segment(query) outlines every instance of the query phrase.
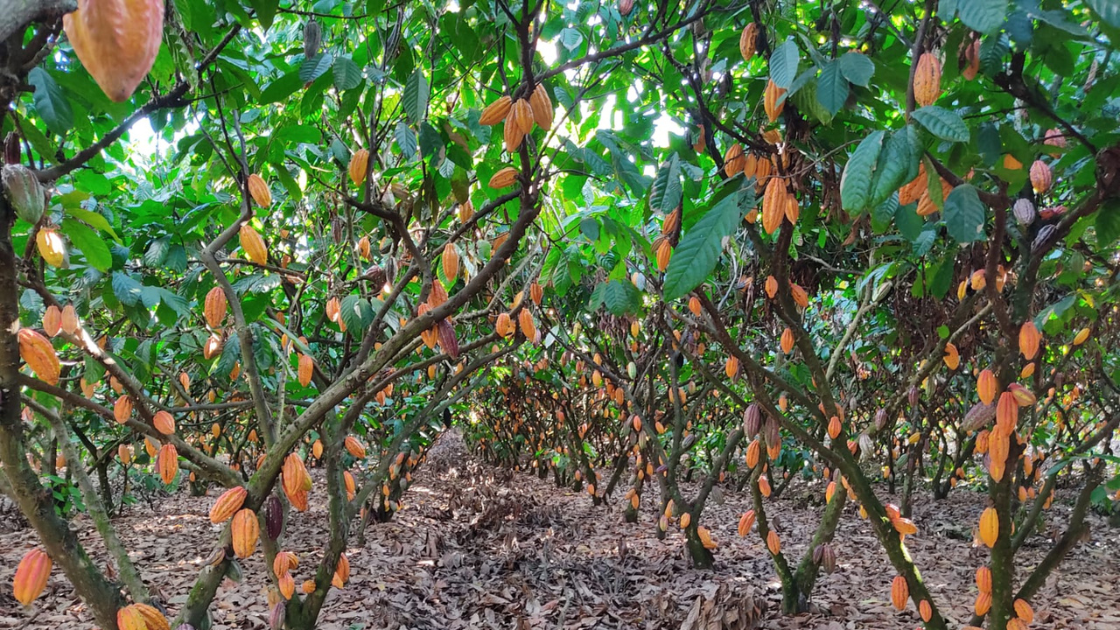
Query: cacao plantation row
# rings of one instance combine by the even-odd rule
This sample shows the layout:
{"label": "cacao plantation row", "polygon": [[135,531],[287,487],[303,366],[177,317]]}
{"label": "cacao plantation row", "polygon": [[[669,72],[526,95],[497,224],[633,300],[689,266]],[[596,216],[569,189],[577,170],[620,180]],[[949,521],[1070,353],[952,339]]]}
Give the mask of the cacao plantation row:
{"label": "cacao plantation row", "polygon": [[[900,627],[1016,629],[1069,626],[1052,608],[1056,576],[1107,537],[1093,522],[1120,524],[1120,311],[1120,4],[1113,0],[933,0],[876,4],[780,0],[385,2],[0,0],[0,138],[0,512],[13,514],[12,566],[0,566],[0,616],[28,628],[61,624],[42,608],[68,599],[66,623],[112,630],[330,627],[377,534],[433,491],[415,484],[479,465],[512,471],[489,477],[516,495],[538,476],[622,531],[643,531],[702,575],[756,571],[725,559],[728,549],[754,548],[778,606],[703,627],[754,628],[793,616],[869,629],[813,602],[825,595],[855,607],[877,598]],[[204,525],[181,544],[198,558],[179,562],[176,593],[153,584],[159,570],[131,542],[130,514],[165,520],[171,508]],[[863,553],[891,572],[859,593],[827,593],[859,531]],[[922,538],[971,563],[966,590],[922,577],[926,557],[907,546]],[[250,583],[268,618],[239,614],[222,598]],[[440,627],[532,627],[524,618],[480,618],[440,620]],[[467,448],[456,462],[424,466],[441,443],[462,438]],[[597,627],[693,627],[662,607],[659,619]],[[946,525],[929,514],[959,500],[969,515]],[[796,524],[783,514],[797,500]]]}

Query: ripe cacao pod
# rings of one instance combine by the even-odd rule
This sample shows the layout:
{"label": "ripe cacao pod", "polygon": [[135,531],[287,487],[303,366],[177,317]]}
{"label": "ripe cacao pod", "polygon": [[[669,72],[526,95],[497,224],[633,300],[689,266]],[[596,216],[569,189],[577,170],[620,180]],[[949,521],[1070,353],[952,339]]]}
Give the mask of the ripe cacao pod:
{"label": "ripe cacao pod", "polygon": [[240,244],[248,259],[252,262],[259,265],[266,265],[268,257],[268,250],[262,238],[256,230],[246,222],[240,227],[239,234]]}
{"label": "ripe cacao pod", "polygon": [[1037,403],[1037,398],[1032,391],[1017,383],[1013,383],[1009,385],[1008,390],[1014,397],[1019,407],[1026,407],[1031,406]]}
{"label": "ripe cacao pod", "polygon": [[220,287],[216,286],[209,290],[205,297],[204,306],[204,317],[208,325],[214,329],[218,329],[223,322],[227,312],[227,300],[224,292]]}
{"label": "ripe cacao pod", "polygon": [[780,538],[775,531],[772,530],[767,533],[767,547],[772,555],[778,555],[781,550]]}
{"label": "ripe cacao pod", "polygon": [[1052,174],[1049,166],[1041,160],[1036,160],[1032,165],[1029,172],[1030,179],[1033,189],[1036,194],[1044,194],[1050,189],[1052,182]]}
{"label": "ripe cacao pod", "polygon": [[162,612],[153,606],[141,603],[137,603],[132,606],[138,611],[144,619],[146,630],[170,630],[170,625],[167,619]]}
{"label": "ripe cacao pod", "polygon": [[38,548],[34,548],[27,552],[21,560],[16,570],[13,580],[13,588],[15,599],[25,606],[30,605],[42,592],[45,588],[53,565],[51,558],[43,551]]}
{"label": "ripe cacao pod", "polygon": [[804,288],[794,282],[790,287],[790,294],[795,303],[798,307],[803,309],[808,307],[808,295]]}
{"label": "ripe cacao pod", "polygon": [[989,369],[985,369],[980,372],[977,381],[977,391],[981,402],[986,405],[991,404],[995,397],[996,392],[998,388],[998,382],[993,372]]}
{"label": "ripe cacao pod", "polygon": [[999,524],[998,513],[994,507],[988,507],[983,512],[980,518],[979,527],[979,535],[982,542],[990,548],[994,547],[998,539],[999,533]]}
{"label": "ripe cacao pod", "polygon": [[58,231],[52,227],[44,227],[37,232],[36,239],[37,250],[46,263],[56,268],[60,268],[64,265],[66,254],[66,248],[65,243]]}
{"label": "ripe cacao pod", "polygon": [[959,351],[952,342],[946,344],[945,349],[945,354],[943,357],[943,361],[950,370],[955,370],[959,367],[960,361]]}
{"label": "ripe cacao pod", "polygon": [[504,167],[492,176],[488,184],[490,188],[496,189],[500,189],[508,187],[512,185],[517,181],[518,173],[517,169],[510,167]]}
{"label": "ripe cacao pod", "polygon": [[686,529],[691,523],[691,517],[690,513],[686,512],[680,516],[680,525],[681,529]]}
{"label": "ripe cacao pod", "polygon": [[670,260],[672,252],[672,247],[670,243],[667,239],[663,239],[656,251],[656,261],[658,270],[663,272],[666,270]]}
{"label": "ripe cacao pod", "polygon": [[930,602],[927,600],[922,600],[919,604],[919,612],[920,616],[924,622],[929,622],[932,617],[932,608]]}
{"label": "ripe cacao pod", "polygon": [[978,590],[983,593],[990,593],[992,586],[992,576],[991,571],[987,566],[977,569],[975,579]]}
{"label": "ripe cacao pod", "polygon": [[131,416],[133,409],[133,404],[129,396],[120,396],[114,404],[114,417],[117,423],[121,424],[125,424]]}
{"label": "ripe cacao pod", "polygon": [[203,348],[203,357],[208,360],[211,359],[219,354],[222,348],[223,344],[221,337],[216,334],[212,334],[207,340]]}
{"label": "ripe cacao pod", "polygon": [[738,524],[737,531],[740,537],[744,537],[748,535],[755,521],[755,514],[754,510],[749,510],[741,516]]}
{"label": "ripe cacao pod", "polygon": [[306,354],[301,353],[299,357],[297,374],[300,385],[306,387],[311,383],[314,366],[314,362],[311,356]]}
{"label": "ripe cacao pod", "polygon": [[132,461],[132,447],[127,444],[120,444],[118,447],[118,456],[122,464],[127,466]]}
{"label": "ripe cacao pod", "polygon": [[168,485],[172,483],[177,475],[179,469],[178,458],[176,447],[172,444],[165,444],[159,450],[157,460],[157,465],[160,476],[163,482]]}
{"label": "ripe cacao pod", "polygon": [[231,526],[232,543],[235,555],[239,558],[248,558],[256,548],[259,536],[259,526],[256,514],[250,509],[245,508],[238,511],[233,518]]}
{"label": "ripe cacao pod", "polygon": [[748,446],[745,458],[745,462],[748,467],[753,469],[758,463],[760,458],[761,448],[760,442],[756,437]]}
{"label": "ripe cacao pod", "polygon": [[355,436],[347,436],[344,441],[345,449],[354,457],[360,459],[364,458],[366,455],[366,448]]}
{"label": "ripe cacao pod", "polygon": [[337,566],[332,579],[332,585],[341,589],[349,579],[350,575],[350,565],[345,553],[339,555],[339,557]]}
{"label": "ripe cacao pod", "polygon": [[1029,361],[1034,359],[1037,355],[1039,350],[1041,340],[1041,336],[1033,321],[1028,320],[1021,326],[1019,334],[1019,348],[1024,358]]}
{"label": "ripe cacao pod", "polygon": [[752,22],[745,26],[741,34],[739,42],[739,46],[741,54],[745,62],[750,62],[756,52],[758,32],[758,28],[756,23]]}
{"label": "ripe cacao pod", "polygon": [[348,166],[348,172],[349,176],[355,185],[361,185],[365,180],[369,162],[369,151],[363,148],[354,152]]}
{"label": "ripe cacao pod", "polygon": [[495,326],[495,332],[503,338],[510,338],[516,331],[511,319],[509,313],[503,312],[498,315]]}
{"label": "ripe cacao pod", "polygon": [[768,83],[764,93],[764,110],[770,123],[774,123],[781,114],[784,107],[786,90],[777,86],[772,80],[768,80]]}
{"label": "ripe cacao pod", "polygon": [[914,75],[914,97],[919,106],[924,107],[931,105],[938,99],[941,93],[941,63],[933,53],[927,52],[920,55]]}
{"label": "ripe cacao pod", "polygon": [[536,124],[546,131],[550,130],[553,123],[554,115],[553,105],[546,89],[542,84],[538,83],[531,95],[529,101],[534,120]]}
{"label": "ripe cacao pod", "polygon": [[61,312],[56,305],[51,305],[44,312],[42,324],[44,331],[48,336],[53,338],[58,335],[61,330]]}
{"label": "ripe cacao pod", "polygon": [[75,307],[71,304],[67,304],[62,310],[60,326],[62,331],[72,335],[76,333],[80,327],[78,316]]}
{"label": "ripe cacao pod", "polygon": [[512,101],[509,96],[504,95],[486,107],[481,114],[478,124],[490,126],[495,125],[505,120],[511,109]]}
{"label": "ripe cacao pod", "polygon": [[63,16],[63,27],[76,55],[107,97],[116,102],[126,101],[149,72],[159,51],[163,31],[164,5],[163,0],[78,0],[78,10]]}
{"label": "ripe cacao pod", "polygon": [[218,497],[209,514],[210,521],[215,524],[223,522],[229,519],[240,510],[244,503],[248,491],[243,486],[238,486],[228,490]]}
{"label": "ripe cacao pod", "polygon": [[513,124],[523,136],[531,133],[535,121],[533,111],[529,100],[525,99],[520,99],[513,103],[508,117],[506,121],[507,125]]}
{"label": "ripe cacao pod", "polygon": [[724,171],[727,177],[733,177],[738,174],[743,172],[746,158],[739,143],[734,143],[727,151],[724,157]]}
{"label": "ripe cacao pod", "polygon": [[[278,577],[277,585],[280,592],[285,600],[290,600],[295,591],[295,586],[294,579],[288,571],[283,571]],[[284,607],[278,603],[273,610],[283,610]],[[282,622],[280,624],[271,626],[274,628],[281,628]]]}
{"label": "ripe cacao pod", "polygon": [[1018,418],[1018,410],[1019,406],[1014,394],[1008,391],[1004,391],[1000,396],[996,409],[996,425],[1005,435],[1009,435],[1016,429]]}
{"label": "ripe cacao pod", "polygon": [[974,606],[974,610],[977,615],[982,616],[986,615],[990,611],[992,597],[990,592],[985,592],[981,591],[977,597]]}
{"label": "ripe cacao pod", "polygon": [[247,185],[250,195],[254,201],[262,208],[267,208],[271,206],[272,200],[271,192],[265,181],[258,174],[254,173],[249,175]]}
{"label": "ripe cacao pod", "polygon": [[793,348],[795,342],[794,335],[791,329],[787,327],[782,333],[780,341],[781,349],[784,354],[790,354]]}
{"label": "ripe cacao pod", "polygon": [[[45,198],[44,191],[36,176],[27,168],[18,164],[9,164],[0,168],[0,183],[10,206],[14,209],[18,217],[34,226],[38,224],[45,210]],[[18,153],[18,138],[16,144]]]}
{"label": "ripe cacao pod", "polygon": [[447,242],[441,255],[441,266],[445,276],[449,280],[453,282],[457,279],[460,267],[460,258],[457,250],[453,244]]}
{"label": "ripe cacao pod", "polygon": [[1016,617],[1025,624],[1029,624],[1033,622],[1034,618],[1033,610],[1028,602],[1020,598],[1016,598],[1013,603],[1013,607]]}
{"label": "ripe cacao pod", "polygon": [[1090,328],[1086,327],[1078,331],[1073,340],[1073,345],[1078,346],[1084,343],[1089,337],[1091,333]]}
{"label": "ripe cacao pod", "polygon": [[117,615],[117,624],[118,630],[147,630],[147,624],[143,615],[135,605],[128,605],[118,610]]}
{"label": "ripe cacao pod", "polygon": [[909,590],[907,580],[902,576],[896,576],[893,580],[891,590],[891,600],[894,607],[900,611],[905,610],[907,602],[909,598]]}
{"label": "ripe cacao pod", "polygon": [[164,410],[160,410],[155,413],[153,417],[153,425],[162,435],[170,435],[175,433],[175,422],[173,416],[168,412]]}
{"label": "ripe cacao pod", "polygon": [[780,225],[785,215],[788,191],[784,180],[777,178],[772,178],[767,185],[762,202],[762,217],[763,227],[767,234],[773,234]]}

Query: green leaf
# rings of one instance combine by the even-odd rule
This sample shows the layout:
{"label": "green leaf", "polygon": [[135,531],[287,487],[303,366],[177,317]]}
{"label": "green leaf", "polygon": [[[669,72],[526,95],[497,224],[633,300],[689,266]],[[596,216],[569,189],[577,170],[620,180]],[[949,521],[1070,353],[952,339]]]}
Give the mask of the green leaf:
{"label": "green leaf", "polygon": [[404,157],[410,160],[416,156],[419,147],[416,133],[402,121],[399,121],[395,129],[394,135]]}
{"label": "green leaf", "polygon": [[627,280],[609,280],[598,285],[592,296],[590,306],[592,310],[597,309],[599,304],[603,304],[612,314],[620,316],[636,312],[640,309],[641,301],[641,294],[633,284]]}
{"label": "green leaf", "polygon": [[[321,53],[312,58],[304,60],[299,70],[299,78],[302,83],[308,84],[313,82],[331,69],[333,61],[332,55],[328,53]],[[262,94],[262,100],[272,86],[270,85]]]}
{"label": "green leaf", "polygon": [[963,184],[954,188],[945,200],[943,214],[943,218],[949,235],[959,243],[968,243],[985,239],[984,228],[986,210],[984,204],[980,201],[976,188],[969,184]]}
{"label": "green leaf", "polygon": [[799,50],[794,40],[789,39],[775,49],[770,58],[769,64],[771,80],[780,88],[789,89],[796,77],[799,60]]}
{"label": "green leaf", "polygon": [[135,279],[124,271],[115,271],[112,276],[111,283],[114,294],[121,303],[126,306],[134,306],[140,302],[143,286],[139,281]]}
{"label": "green leaf", "polygon": [[912,117],[935,136],[941,139],[953,142],[968,142],[970,138],[969,129],[962,119],[955,113],[940,107],[931,105],[914,111]]}
{"label": "green leaf", "polygon": [[291,72],[270,83],[261,93],[259,104],[263,106],[281,101],[287,98],[298,90],[304,82],[301,78],[302,72]]}
{"label": "green leaf", "polygon": [[687,231],[674,251],[667,270],[663,290],[666,301],[674,300],[686,294],[704,281],[714,269],[719,258],[723,238],[731,234],[742,217],[737,194],[732,194],[722,199],[713,207]]}
{"label": "green leaf", "polygon": [[74,218],[82,221],[102,231],[107,233],[116,241],[120,243],[121,241],[105,217],[100,214],[78,207],[65,207],[65,213]]}
{"label": "green leaf", "polygon": [[1120,29],[1120,0],[1085,0],[1085,2],[1105,23],[1114,28]]}
{"label": "green leaf", "polygon": [[876,130],[862,141],[850,157],[844,169],[840,183],[842,207],[845,211],[858,213],[868,209],[874,172],[877,165],[879,155],[882,149],[885,132]]}
{"label": "green leaf", "polygon": [[345,324],[348,332],[358,338],[362,337],[362,332],[372,324],[375,316],[372,306],[368,300],[357,295],[352,294],[343,298],[340,303],[340,317]]}
{"label": "green leaf", "polygon": [[1120,203],[1113,198],[1105,203],[1101,209],[1097,212],[1095,223],[1095,228],[1098,247],[1108,246],[1115,242],[1120,236]]}
{"label": "green leaf", "polygon": [[362,78],[362,74],[361,70],[358,66],[350,57],[342,56],[336,60],[333,67],[334,83],[339,92],[352,89],[358,86],[361,82]]}
{"label": "green leaf", "polygon": [[816,94],[819,102],[831,115],[835,115],[844,106],[850,91],[848,80],[843,75],[840,60],[833,60],[824,66],[818,79]]}
{"label": "green leaf", "polygon": [[680,164],[678,155],[674,153],[667,162],[662,165],[651,187],[650,196],[650,205],[653,210],[667,214],[676,209],[681,203],[683,191],[680,179]]}
{"label": "green leaf", "polygon": [[250,0],[250,3],[256,12],[259,21],[264,30],[268,30],[272,24],[277,11],[279,0]]}
{"label": "green leaf", "polygon": [[844,76],[849,82],[863,87],[867,87],[871,78],[874,73],[874,64],[866,55],[853,51],[846,53],[839,59],[840,63],[840,68]]}
{"label": "green leaf", "polygon": [[104,272],[108,271],[112,266],[112,255],[106,242],[90,227],[77,221],[68,219],[63,221],[61,228],[63,233],[69,238],[71,245],[82,251],[88,263],[97,270]]}
{"label": "green leaf", "polygon": [[907,129],[903,128],[891,135],[880,154],[874,174],[868,205],[874,207],[879,205],[887,199],[905,183],[907,174],[912,170],[917,171],[917,160],[910,144],[910,136]]}
{"label": "green leaf", "polygon": [[72,128],[74,123],[73,114],[69,103],[59,86],[51,75],[40,67],[32,68],[28,76],[28,81],[35,89],[33,97],[33,102],[36,110],[46,123],[49,129],[57,134],[63,135]]}
{"label": "green leaf", "polygon": [[560,40],[564,47],[570,52],[574,51],[583,43],[583,35],[577,30],[573,28],[564,28],[560,33]]}
{"label": "green leaf", "polygon": [[430,94],[430,87],[421,69],[416,69],[409,78],[406,84],[402,98],[404,110],[409,119],[410,123],[415,123],[425,118],[427,111]]}
{"label": "green leaf", "polygon": [[966,0],[958,4],[958,16],[965,25],[974,30],[984,33],[990,33],[1002,26],[1007,14],[1007,0]]}

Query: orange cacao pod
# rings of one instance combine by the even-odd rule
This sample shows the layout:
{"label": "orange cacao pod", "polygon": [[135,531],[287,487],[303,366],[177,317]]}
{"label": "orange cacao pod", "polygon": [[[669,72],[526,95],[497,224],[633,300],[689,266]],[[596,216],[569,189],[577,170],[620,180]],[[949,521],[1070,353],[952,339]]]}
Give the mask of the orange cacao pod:
{"label": "orange cacao pod", "polygon": [[41,380],[51,385],[57,385],[60,377],[60,364],[59,359],[50,341],[45,337],[36,331],[28,328],[21,328],[17,334],[21,358]]}
{"label": "orange cacao pod", "polygon": [[775,531],[772,530],[767,533],[767,547],[771,554],[776,555],[780,553],[781,547],[780,539]]}
{"label": "orange cacao pod", "polygon": [[808,307],[808,295],[804,288],[795,283],[791,285],[790,290],[791,296],[797,306],[803,309]]}
{"label": "orange cacao pod", "polygon": [[159,475],[164,483],[170,485],[174,480],[179,470],[178,457],[176,447],[172,444],[165,444],[159,450],[157,459]]}
{"label": "orange cacao pod", "polygon": [[1020,598],[1016,598],[1013,603],[1015,614],[1024,624],[1029,624],[1033,622],[1034,618],[1033,610],[1027,601]]}
{"label": "orange cacao pod", "polygon": [[1017,426],[1019,405],[1014,395],[1010,392],[1003,392],[1000,396],[996,411],[996,426],[1006,435],[1010,435]]}
{"label": "orange cacao pod", "polygon": [[21,560],[16,570],[13,580],[14,595],[17,601],[26,606],[36,599],[45,588],[53,565],[51,558],[43,551],[38,548],[34,548],[26,553]]}
{"label": "orange cacao pod", "polygon": [[237,511],[241,509],[247,495],[247,491],[243,486],[238,486],[228,490],[218,497],[209,514],[210,521],[215,524],[223,522],[231,518]]}
{"label": "orange cacao pod", "polygon": [[314,362],[311,356],[306,354],[300,354],[298,366],[298,380],[302,386],[307,387],[311,382],[314,366]]}
{"label": "orange cacao pod", "polygon": [[506,338],[510,337],[516,332],[509,314],[505,312],[498,314],[495,326],[495,330],[501,337]]}
{"label": "orange cacao pod", "polygon": [[686,529],[690,525],[691,521],[691,517],[690,513],[686,512],[680,516],[680,525],[681,529]]}
{"label": "orange cacao pod", "polygon": [[1076,346],[1083,344],[1089,337],[1091,333],[1090,328],[1086,327],[1078,331],[1073,340],[1073,345]]}
{"label": "orange cacao pod", "polygon": [[758,484],[761,495],[768,498],[772,494],[772,489],[768,478],[764,473],[759,479]]}
{"label": "orange cacao pod", "polygon": [[951,370],[955,370],[959,367],[960,361],[959,351],[952,342],[946,344],[943,360],[947,367]]}
{"label": "orange cacao pod", "polygon": [[123,464],[127,466],[131,462],[132,458],[132,447],[127,444],[120,444],[118,447],[118,456]]}
{"label": "orange cacao pod", "polygon": [[441,255],[441,264],[445,277],[453,283],[458,277],[460,266],[460,258],[455,246],[448,242],[445,246]]}
{"label": "orange cacao pod", "polygon": [[107,97],[116,102],[123,102],[129,98],[151,69],[160,47],[162,36],[164,13],[164,3],[160,0],[79,0],[77,11],[63,15],[63,27],[77,56]]}
{"label": "orange cacao pod", "polygon": [[353,456],[360,459],[366,457],[366,448],[358,439],[352,436],[347,436],[344,441],[345,449]]}
{"label": "orange cacao pod", "polygon": [[724,157],[724,171],[727,177],[732,177],[739,173],[743,172],[746,160],[741,145],[735,142],[727,151]]}
{"label": "orange cacao pod", "polygon": [[520,125],[516,124],[514,116],[511,111],[511,115],[507,119],[503,131],[503,139],[505,150],[511,154],[515,153],[518,150],[525,135],[522,131]]}
{"label": "orange cacao pod", "polygon": [[538,83],[530,96],[529,101],[534,120],[536,124],[546,131],[550,130],[553,123],[554,113],[553,105],[546,89],[542,84]]}
{"label": "orange cacao pod", "polygon": [[922,107],[931,105],[939,98],[941,91],[941,63],[934,54],[927,52],[920,55],[914,75],[914,99]]}
{"label": "orange cacao pod", "polygon": [[667,239],[661,241],[661,243],[657,249],[656,254],[656,261],[658,270],[663,272],[667,269],[672,253],[672,247]]}
{"label": "orange cacao pod", "polygon": [[750,444],[747,449],[745,460],[746,465],[750,468],[754,468],[759,462],[761,450],[761,445],[759,439],[755,438]]}
{"label": "orange cacao pod", "polygon": [[223,322],[227,312],[227,299],[223,290],[220,287],[216,286],[209,290],[205,297],[204,306],[204,317],[207,323],[211,328],[216,329],[220,327]]}
{"label": "orange cacao pod", "polygon": [[990,569],[987,567],[980,567],[976,572],[975,581],[980,592],[985,592],[990,593],[992,586],[992,577]]}
{"label": "orange cacao pod", "polygon": [[482,112],[479,120],[479,124],[488,126],[497,124],[503,121],[510,111],[512,104],[511,97],[504,95],[486,107]]}
{"label": "orange cacao pod", "polygon": [[259,265],[263,265],[267,264],[268,252],[267,248],[262,238],[256,230],[250,224],[246,223],[241,226],[239,233],[240,244],[248,259],[252,262]]}
{"label": "orange cacao pod", "polygon": [[775,277],[771,275],[766,277],[765,284],[765,290],[767,295],[770,299],[774,298],[778,290],[778,283]]}
{"label": "orange cacao pod", "polygon": [[511,186],[516,182],[518,174],[517,168],[509,167],[504,167],[495,173],[490,179],[488,184],[490,188],[497,189],[505,188]]}
{"label": "orange cacao pod", "polygon": [[169,412],[162,410],[155,412],[153,419],[153,425],[162,435],[170,435],[175,433],[175,422],[173,417]]}
{"label": "orange cacao pod", "polygon": [[775,122],[782,112],[785,100],[784,97],[786,90],[777,86],[772,80],[768,80],[768,83],[764,93],[764,107],[767,117],[771,123]]}
{"label": "orange cacao pod", "polygon": [[738,524],[737,531],[740,537],[744,537],[748,535],[752,526],[753,526],[755,519],[755,514],[754,510],[749,510],[741,516]]}
{"label": "orange cacao pod", "polygon": [[543,287],[538,283],[534,281],[530,286],[530,297],[533,302],[539,307],[543,299]]}
{"label": "orange cacao pod", "polygon": [[894,578],[891,589],[891,600],[894,607],[900,611],[905,610],[907,602],[909,598],[909,591],[908,584],[905,578],[899,575]]}
{"label": "orange cacao pod", "polygon": [[1031,406],[1037,403],[1037,398],[1032,391],[1017,383],[1010,383],[1008,390],[1015,399],[1019,407],[1026,407]]}
{"label": "orange cacao pod", "polygon": [[155,607],[147,604],[139,603],[132,605],[141,615],[144,619],[146,630],[170,630],[170,626],[168,621],[164,615]]}
{"label": "orange cacao pod", "polygon": [[56,305],[50,305],[44,312],[42,324],[44,331],[48,336],[53,337],[57,336],[61,330],[61,311]]}
{"label": "orange cacao pod", "polygon": [[281,551],[276,554],[273,563],[273,568],[274,572],[278,577],[287,572],[298,567],[298,558],[294,553],[286,551]]}
{"label": "orange cacao pod", "polygon": [[278,589],[285,600],[290,600],[295,591],[295,585],[294,580],[290,573],[285,571],[279,575],[277,583]]}
{"label": "orange cacao pod", "polygon": [[233,518],[231,529],[233,547],[235,555],[239,558],[247,558],[252,554],[256,547],[259,537],[259,524],[256,514],[250,509],[245,508],[238,511]]}
{"label": "orange cacao pod", "polygon": [[529,100],[525,99],[520,99],[513,103],[508,117],[506,123],[515,125],[522,135],[527,135],[532,131],[534,123],[534,114]]}
{"label": "orange cacao pod", "polygon": [[1029,171],[1030,180],[1035,194],[1042,194],[1046,192],[1050,189],[1052,182],[1052,174],[1049,166],[1041,160],[1036,160],[1032,165]]}
{"label": "orange cacao pod", "polygon": [[994,374],[990,369],[985,369],[980,372],[977,382],[977,389],[980,400],[985,404],[991,404],[994,399],[998,387],[998,383]]}
{"label": "orange cacao pod", "polygon": [[62,330],[68,334],[75,334],[79,329],[80,325],[78,316],[75,308],[72,304],[68,304],[62,309],[62,313],[60,325]]}
{"label": "orange cacao pod", "polygon": [[312,452],[313,456],[317,459],[321,459],[324,451],[324,448],[321,439],[316,439],[312,446]]}
{"label": "orange cacao pod", "polygon": [[1027,320],[1020,328],[1018,341],[1020,350],[1024,358],[1029,361],[1033,360],[1037,355],[1039,351],[1041,339],[1041,335],[1033,321]]}
{"label": "orange cacao pod", "polygon": [[983,512],[980,518],[979,531],[980,538],[983,543],[990,548],[994,547],[997,541],[999,534],[999,524],[998,513],[994,507],[988,507]]}
{"label": "orange cacao pod", "polygon": [[932,608],[930,602],[927,600],[922,600],[919,604],[919,612],[920,616],[924,622],[929,622],[932,617]]}
{"label": "orange cacao pod", "polygon": [[223,344],[221,337],[216,334],[212,334],[207,340],[203,348],[203,357],[208,360],[211,359],[221,351]]}
{"label": "orange cacao pod", "polygon": [[338,588],[342,588],[349,579],[350,575],[350,564],[345,554],[344,553],[339,556],[337,568],[336,569],[332,579],[332,585]]}
{"label": "orange cacao pod", "polygon": [[749,62],[753,57],[756,51],[758,32],[757,23],[751,22],[745,26],[741,34],[739,42],[739,46],[741,54],[745,62]]}
{"label": "orange cacao pod", "polygon": [[780,343],[783,354],[788,354],[792,351],[795,341],[793,331],[787,327],[783,332],[780,339]]}
{"label": "orange cacao pod", "polygon": [[117,613],[117,624],[118,630],[147,630],[147,623],[143,615],[135,604],[120,608]]}
{"label": "orange cacao pod", "polygon": [[120,396],[114,404],[114,419],[120,424],[125,424],[131,416],[133,409],[133,404],[129,396]]}
{"label": "orange cacao pod", "polygon": [[762,217],[763,227],[767,234],[773,234],[780,225],[785,215],[788,193],[784,180],[773,178],[767,183],[762,203]]}
{"label": "orange cacao pod", "polygon": [[306,580],[302,583],[301,590],[306,594],[310,594],[315,592],[316,588],[315,582],[312,580]]}
{"label": "orange cacao pod", "polygon": [[369,160],[369,151],[363,148],[354,152],[348,166],[348,172],[349,176],[355,185],[359,185],[365,181]]}
{"label": "orange cacao pod", "polygon": [[991,605],[991,593],[981,591],[977,597],[974,606],[974,610],[977,615],[984,616],[989,612]]}
{"label": "orange cacao pod", "polygon": [[249,175],[247,184],[250,195],[254,201],[261,207],[266,208],[270,207],[272,200],[271,192],[267,184],[257,173]]}

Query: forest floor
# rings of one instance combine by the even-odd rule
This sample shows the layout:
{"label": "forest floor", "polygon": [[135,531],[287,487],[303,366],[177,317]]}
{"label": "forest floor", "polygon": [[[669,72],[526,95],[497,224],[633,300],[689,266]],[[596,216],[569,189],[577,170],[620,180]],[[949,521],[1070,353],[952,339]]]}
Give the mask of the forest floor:
{"label": "forest floor", "polygon": [[[834,543],[838,558],[837,571],[821,577],[808,614],[780,616],[780,593],[770,558],[757,534],[742,539],[735,534],[738,518],[749,506],[749,496],[727,485],[701,518],[719,544],[714,571],[691,570],[681,534],[674,530],[662,541],[655,537],[655,501],[646,498],[639,524],[623,524],[621,491],[609,506],[594,507],[588,497],[530,475],[499,470],[471,461],[460,443],[447,450],[451,460],[422,468],[405,497],[405,507],[390,523],[370,525],[361,546],[354,541],[347,552],[353,570],[345,590],[332,589],[318,627],[323,630],[429,628],[577,629],[605,628],[708,630],[768,629],[899,630],[921,626],[916,611],[895,612],[888,599],[893,572],[867,524],[849,504]],[[149,585],[177,612],[219,532],[206,518],[213,498],[191,497],[184,491],[148,505],[134,505],[114,523]],[[958,488],[946,501],[917,496],[914,519],[920,530],[906,542],[937,602],[956,628],[967,622],[975,595],[974,572],[988,557],[987,549],[973,547],[969,530],[986,503],[984,495]],[[1093,514],[1091,540],[1078,546],[1032,603],[1036,612],[1035,628],[1120,629],[1120,532]],[[37,541],[29,528],[0,532],[0,628],[71,630],[91,628],[89,613],[56,567],[44,594],[26,611],[12,599],[10,584],[18,560]],[[266,577],[261,550],[244,562],[244,581],[224,583],[212,607],[215,630],[267,628]],[[793,485],[767,509],[792,560],[801,557],[819,515],[822,487]],[[285,548],[301,556],[296,585],[311,577],[326,530],[325,502],[313,492],[310,511],[292,516]],[[1042,557],[1070,511],[1069,497],[1059,495],[1049,515],[1050,532],[1032,538],[1023,549],[1021,571],[1026,572]],[[104,566],[105,553],[88,519],[80,517],[73,523],[90,552]]]}

